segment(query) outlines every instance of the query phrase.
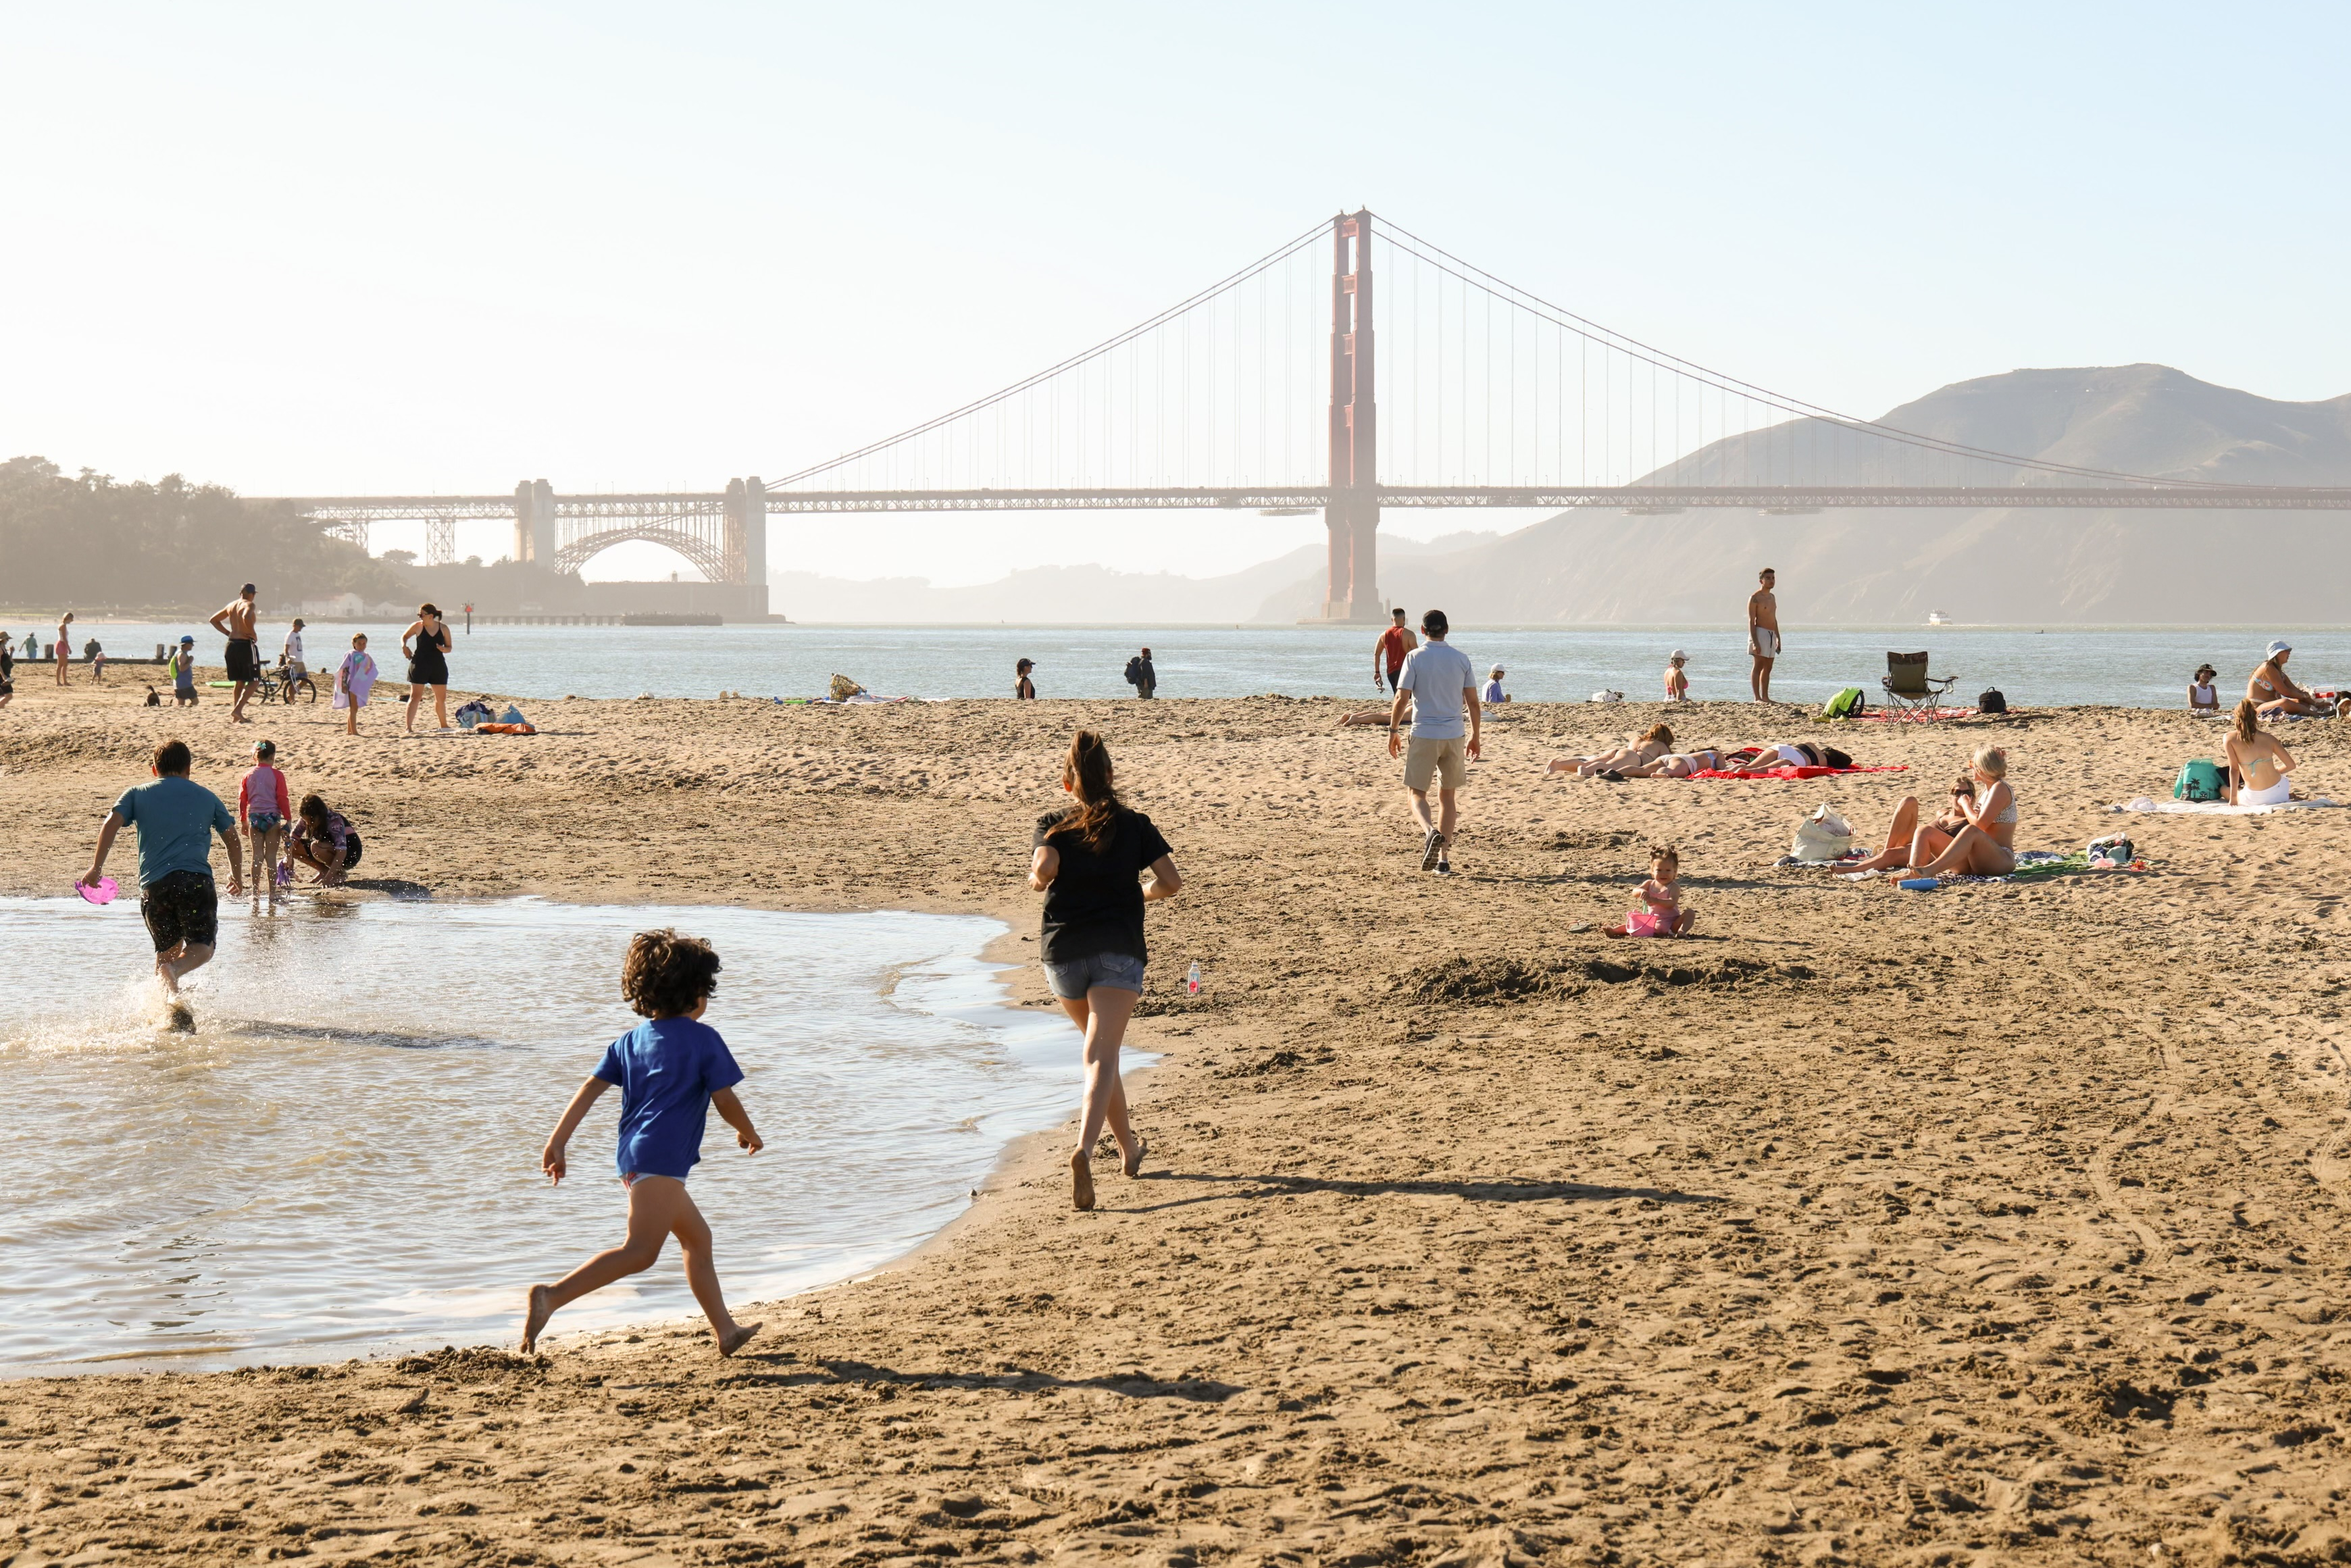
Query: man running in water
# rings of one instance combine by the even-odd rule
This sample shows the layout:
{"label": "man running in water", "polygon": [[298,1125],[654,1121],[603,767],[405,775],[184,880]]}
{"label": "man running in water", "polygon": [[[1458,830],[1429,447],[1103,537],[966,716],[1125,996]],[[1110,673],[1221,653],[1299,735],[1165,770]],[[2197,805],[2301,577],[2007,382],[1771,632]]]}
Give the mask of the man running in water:
{"label": "man running in water", "polygon": [[1755,702],[1771,703],[1770,685],[1773,664],[1782,650],[1775,596],[1776,572],[1768,567],[1759,573],[1760,587],[1750,597],[1748,607],[1748,625],[1750,651],[1754,660],[1750,682]]}
{"label": "man running in water", "polygon": [[[1374,641],[1374,691],[1395,687],[1404,667],[1406,657],[1418,644],[1414,633],[1406,627],[1407,612],[1403,607],[1392,610],[1392,622]],[[1382,674],[1383,662],[1385,668],[1384,685]]]}
{"label": "man running in water", "polygon": [[241,588],[239,596],[212,617],[209,624],[226,638],[225,659],[227,675],[235,684],[231,723],[253,722],[243,712],[260,677],[255,603],[257,592],[256,586],[249,581]]}
{"label": "man running in water", "polygon": [[233,818],[217,796],[189,779],[193,753],[183,742],[174,739],[156,748],[151,765],[152,781],[125,790],[103,821],[89,871],[77,885],[97,886],[119,831],[126,823],[137,826],[141,907],[155,949],[155,970],[172,1001],[173,1028],[193,1029],[193,1016],[179,1000],[179,980],[212,958],[217,934],[217,894],[209,857],[211,838],[216,833],[227,851],[230,896],[240,896],[243,852]]}

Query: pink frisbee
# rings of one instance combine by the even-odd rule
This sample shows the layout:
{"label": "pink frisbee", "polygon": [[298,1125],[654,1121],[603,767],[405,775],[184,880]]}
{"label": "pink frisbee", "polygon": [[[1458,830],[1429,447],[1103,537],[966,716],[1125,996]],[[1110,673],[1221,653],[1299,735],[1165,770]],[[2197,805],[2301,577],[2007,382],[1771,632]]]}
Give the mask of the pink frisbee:
{"label": "pink frisbee", "polygon": [[110,903],[118,893],[118,884],[112,877],[101,876],[93,885],[77,882],[75,885],[76,892],[89,904],[101,905]]}

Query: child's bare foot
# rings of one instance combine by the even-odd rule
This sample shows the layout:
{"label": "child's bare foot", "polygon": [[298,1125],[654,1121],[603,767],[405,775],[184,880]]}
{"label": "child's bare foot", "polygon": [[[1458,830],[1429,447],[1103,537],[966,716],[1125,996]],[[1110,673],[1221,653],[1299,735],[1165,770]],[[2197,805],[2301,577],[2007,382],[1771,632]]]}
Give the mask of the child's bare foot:
{"label": "child's bare foot", "polygon": [[1147,1142],[1138,1137],[1133,1155],[1123,1157],[1122,1164],[1123,1175],[1132,1179],[1139,1175],[1143,1162],[1148,1151]]}
{"label": "child's bare foot", "polygon": [[528,1291],[526,1319],[520,1347],[523,1354],[531,1354],[535,1349],[537,1341],[551,1317],[554,1306],[549,1287],[543,1285],[533,1285]]}
{"label": "child's bare foot", "polygon": [[1081,1211],[1090,1211],[1094,1207],[1095,1198],[1089,1155],[1085,1151],[1081,1151],[1072,1155],[1070,1162],[1072,1178],[1073,1207]]}
{"label": "child's bare foot", "polygon": [[757,1334],[762,1325],[757,1322],[747,1325],[738,1325],[717,1338],[717,1353],[723,1357],[731,1357]]}

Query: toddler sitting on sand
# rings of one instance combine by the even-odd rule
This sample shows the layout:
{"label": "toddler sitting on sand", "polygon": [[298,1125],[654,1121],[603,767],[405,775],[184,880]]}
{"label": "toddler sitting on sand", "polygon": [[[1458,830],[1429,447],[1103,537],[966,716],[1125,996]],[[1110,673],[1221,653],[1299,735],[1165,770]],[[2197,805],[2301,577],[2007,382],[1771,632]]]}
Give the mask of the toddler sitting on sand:
{"label": "toddler sitting on sand", "polygon": [[1678,858],[1677,846],[1664,845],[1651,849],[1651,877],[1638,890],[1642,906],[1632,911],[1622,925],[1606,928],[1605,935],[1612,936],[1676,936],[1687,935],[1694,925],[1694,912],[1682,909],[1678,902]]}
{"label": "toddler sitting on sand", "polygon": [[622,991],[634,1010],[648,1020],[611,1044],[595,1073],[577,1090],[544,1149],[541,1166],[556,1184],[567,1174],[566,1143],[588,1111],[607,1089],[618,1083],[622,1090],[617,1165],[630,1200],[626,1239],[621,1247],[600,1253],[552,1285],[530,1286],[520,1349],[531,1353],[555,1309],[656,1262],[666,1237],[675,1234],[684,1253],[688,1283],[712,1326],[720,1356],[731,1356],[758,1332],[760,1324],[738,1325],[728,1312],[715,1269],[711,1232],[684,1186],[691,1166],[699,1161],[706,1111],[712,1107],[737,1131],[738,1145],[755,1155],[764,1145],[733,1088],[744,1076],[718,1032],[699,1021],[715,989],[721,961],[707,943],[664,929],[635,936],[624,963]]}

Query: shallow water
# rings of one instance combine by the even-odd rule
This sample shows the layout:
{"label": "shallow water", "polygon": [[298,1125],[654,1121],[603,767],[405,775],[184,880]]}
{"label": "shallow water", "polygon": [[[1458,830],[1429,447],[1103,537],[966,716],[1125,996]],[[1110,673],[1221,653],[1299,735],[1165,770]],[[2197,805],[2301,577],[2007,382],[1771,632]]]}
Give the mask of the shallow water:
{"label": "shallow water", "polygon": [[[0,1365],[172,1358],[175,1364],[327,1357],[392,1341],[511,1340],[520,1291],[621,1239],[626,1199],[611,1168],[617,1094],[600,1102],[569,1145],[570,1178],[551,1188],[536,1168],[545,1135],[608,1041],[637,1022],[616,995],[620,958],[632,932],[669,923],[714,941],[726,967],[709,1015],[748,1075],[739,1092],[768,1146],[748,1158],[713,1113],[692,1189],[714,1228],[729,1302],[741,1303],[846,1277],[905,1251],[957,1215],[1012,1136],[1055,1124],[1077,1103],[1077,1036],[1061,1015],[1013,1013],[978,949],[1004,928],[992,919],[908,914],[795,915],[724,908],[596,907],[540,903],[298,904],[272,920],[225,904],[221,954],[189,983],[198,1031],[166,1034],[134,898],[102,908],[70,900],[0,899],[12,962],[0,988],[0,1152],[14,1189],[0,1227]],[[674,1246],[653,1270],[566,1308],[556,1332],[695,1312]]]}
{"label": "shallow water", "polygon": [[[832,673],[845,673],[877,694],[929,697],[1010,696],[1016,659],[1033,658],[1043,697],[1131,697],[1121,672],[1139,645],[1153,647],[1161,696],[1346,695],[1371,701],[1371,627],[862,627],[740,625],[685,628],[481,626],[459,636],[449,664],[456,692],[492,691],[521,697],[713,696],[724,689],[764,696],[822,695]],[[1816,705],[1848,685],[1877,695],[1887,651],[1930,651],[1935,673],[1958,675],[1954,696],[1968,701],[1994,685],[2015,706],[2185,706],[2185,688],[2199,662],[2216,665],[2224,692],[2239,693],[2270,638],[2288,632],[2297,649],[2291,670],[2305,685],[2351,685],[2351,628],[1812,628],[1791,624],[1788,651],[1775,668],[1774,697]],[[1505,688],[1523,699],[1583,701],[1596,689],[1618,689],[1637,701],[1659,695],[1666,654],[1678,647],[1689,653],[1692,695],[1702,700],[1746,698],[1749,664],[1742,628],[1463,628],[1451,637],[1481,673],[1497,662],[1510,671]],[[203,659],[219,661],[220,641],[202,626],[90,622],[81,628],[114,653],[141,653],[195,632]],[[385,681],[376,700],[404,699],[396,624],[365,628]],[[357,626],[317,626],[306,634],[314,662],[332,668]],[[274,657],[285,623],[264,621],[263,643]],[[150,667],[116,669],[110,678],[159,679]]]}

